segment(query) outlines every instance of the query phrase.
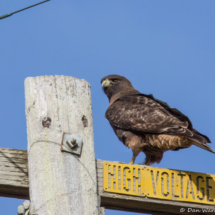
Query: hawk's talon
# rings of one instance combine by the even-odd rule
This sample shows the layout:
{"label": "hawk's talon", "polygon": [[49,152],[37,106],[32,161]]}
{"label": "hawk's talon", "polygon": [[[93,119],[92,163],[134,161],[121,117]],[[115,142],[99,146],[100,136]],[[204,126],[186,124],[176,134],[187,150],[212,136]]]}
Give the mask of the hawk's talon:
{"label": "hawk's talon", "polygon": [[137,164],[140,165],[146,166],[146,163],[144,162],[140,163]]}
{"label": "hawk's talon", "polygon": [[149,160],[146,164],[146,162],[138,163],[138,165],[149,166],[150,166],[150,162]]}

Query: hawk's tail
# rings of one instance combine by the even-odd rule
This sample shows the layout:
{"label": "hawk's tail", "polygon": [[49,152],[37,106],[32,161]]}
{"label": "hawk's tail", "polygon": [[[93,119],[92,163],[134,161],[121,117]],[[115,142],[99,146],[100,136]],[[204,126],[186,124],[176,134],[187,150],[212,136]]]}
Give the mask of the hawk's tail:
{"label": "hawk's tail", "polygon": [[191,139],[195,142],[193,144],[201,148],[211,152],[215,154],[215,152],[211,147],[206,144],[195,141],[197,140]]}
{"label": "hawk's tail", "polygon": [[208,141],[210,144],[210,141],[208,137],[204,135],[203,135],[195,130],[194,128],[193,131],[193,137],[189,139],[192,139],[193,140],[193,144],[203,149],[211,152],[215,154],[215,152],[211,147],[207,145]]}

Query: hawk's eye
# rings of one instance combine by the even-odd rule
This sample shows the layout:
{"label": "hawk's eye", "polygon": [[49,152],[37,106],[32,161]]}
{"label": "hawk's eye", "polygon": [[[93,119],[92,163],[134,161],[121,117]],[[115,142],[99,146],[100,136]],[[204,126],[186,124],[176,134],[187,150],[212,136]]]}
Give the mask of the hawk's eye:
{"label": "hawk's eye", "polygon": [[120,81],[116,79],[115,79],[111,81],[114,83],[116,83]]}

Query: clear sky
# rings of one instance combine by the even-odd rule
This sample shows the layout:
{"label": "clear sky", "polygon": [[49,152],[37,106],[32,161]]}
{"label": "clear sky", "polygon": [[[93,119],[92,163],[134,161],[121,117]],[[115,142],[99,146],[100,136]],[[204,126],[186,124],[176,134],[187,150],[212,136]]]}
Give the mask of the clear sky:
{"label": "clear sky", "polygon": [[[111,161],[129,162],[133,153],[118,140],[108,122],[104,117],[105,112],[108,106],[108,100],[102,90],[100,83],[101,78],[110,74],[117,74],[125,76],[132,82],[134,87],[143,93],[148,94],[152,93],[155,97],[166,102],[171,106],[178,109],[189,117],[198,131],[209,136],[212,142],[211,146],[215,149],[215,38],[215,15],[214,11],[215,5],[215,0],[191,0],[187,1],[173,0],[110,0],[106,1],[98,0],[84,0],[80,1],[66,0],[62,1],[52,0],[52,1],[7,18],[0,21],[0,96],[1,100],[0,111],[0,122],[1,140],[0,147],[27,150],[27,142],[24,97],[24,79],[29,76],[58,75],[72,76],[87,80],[91,85],[92,95],[95,145],[96,158]],[[214,164],[215,155],[193,146],[190,148],[176,152],[170,151],[165,153],[162,162],[152,166],[215,174]],[[38,2],[34,0],[29,1],[19,0],[2,0],[0,4],[0,15],[6,14]],[[17,207],[24,201],[10,198],[0,198],[0,208],[1,214],[8,215],[16,214]],[[133,215],[135,213],[129,213],[107,210],[105,215],[120,215],[124,214]],[[140,154],[136,161],[138,163],[144,161],[144,154]]]}

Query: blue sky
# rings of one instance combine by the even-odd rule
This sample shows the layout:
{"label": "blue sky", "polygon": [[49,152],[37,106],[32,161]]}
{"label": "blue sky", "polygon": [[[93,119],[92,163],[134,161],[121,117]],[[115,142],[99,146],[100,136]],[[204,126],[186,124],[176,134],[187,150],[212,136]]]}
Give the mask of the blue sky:
{"label": "blue sky", "polygon": [[[211,146],[215,149],[215,98],[215,43],[214,12],[215,2],[211,0],[206,1],[194,0],[184,1],[174,0],[138,0],[134,1],[122,0],[110,0],[106,1],[94,0],[71,1],[67,0],[61,1],[53,0],[47,3],[14,15],[0,21],[0,120],[1,140],[0,147],[8,148],[27,149],[27,142],[24,97],[24,79],[29,76],[58,75],[72,76],[86,80],[91,84],[92,94],[95,146],[96,158],[111,161],[129,162],[133,153],[118,140],[108,122],[104,117],[105,112],[108,106],[108,100],[102,91],[100,83],[101,78],[109,74],[117,74],[125,76],[132,82],[134,87],[143,93],[148,94],[152,93],[155,97],[168,103],[171,107],[175,107],[188,116],[197,130],[204,134],[209,136],[212,142]],[[215,155],[193,146],[188,149],[175,152],[166,152],[160,164],[154,164],[153,166],[165,168],[177,169],[215,174],[214,165]],[[29,1],[19,0],[3,1],[0,5],[0,15],[6,14],[38,2],[34,0]],[[0,197],[0,209],[2,214],[7,215],[16,214],[17,207],[24,201]],[[135,214],[109,210],[106,210],[106,215]],[[140,154],[135,163],[143,162],[145,156]]]}

